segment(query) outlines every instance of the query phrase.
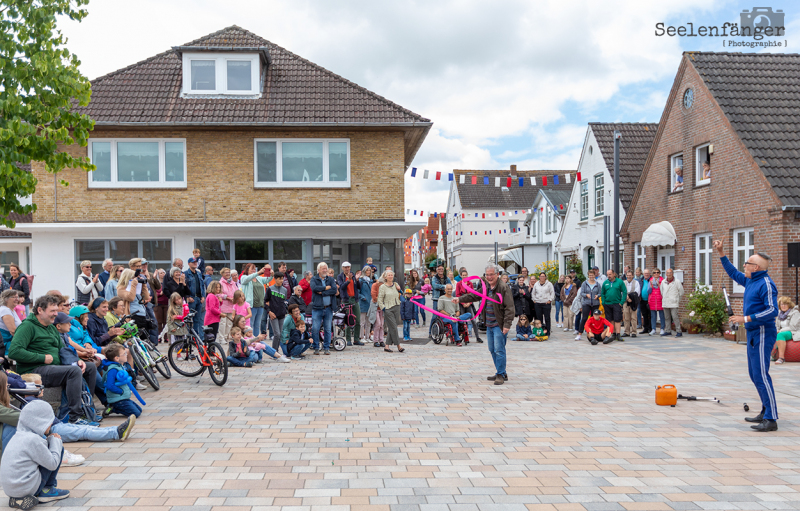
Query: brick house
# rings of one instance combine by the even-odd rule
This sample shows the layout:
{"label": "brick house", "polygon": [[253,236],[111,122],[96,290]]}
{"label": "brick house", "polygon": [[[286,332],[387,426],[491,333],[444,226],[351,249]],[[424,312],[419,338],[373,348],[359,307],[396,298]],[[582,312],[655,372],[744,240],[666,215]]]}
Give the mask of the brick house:
{"label": "brick house", "polygon": [[38,208],[30,224],[20,224],[18,230],[31,233],[31,270],[40,274],[41,289],[57,288],[73,296],[79,261],[89,258],[97,271],[106,256],[123,262],[137,255],[163,268],[175,257],[189,258],[194,247],[200,248],[209,265],[241,268],[242,264],[285,261],[299,273],[324,260],[338,272],[345,259],[359,266],[369,255],[380,269],[403,264],[403,240],[425,224],[404,222],[404,173],[430,130],[431,121],[239,27],[232,26],[93,80],[91,104],[79,110],[97,121],[88,147],[68,146],[68,152],[90,157],[98,170],[88,174],[71,168],[58,175],[70,183],[70,187],[56,186],[39,163],[32,164],[39,183],[34,198]]}
{"label": "brick house", "polygon": [[683,56],[653,144],[621,231],[627,253],[637,253],[635,264],[642,267],[676,268],[687,290],[696,282],[735,293],[734,307],[741,307],[741,289],[728,278],[711,248],[712,239],[723,239],[726,254],[739,269],[753,251],[764,251],[773,257],[771,272],[780,293],[794,297],[795,273],[787,265],[787,242],[800,241],[800,154],[796,149],[800,144],[794,107],[800,99],[800,93],[793,84],[800,76],[800,55],[686,52]]}

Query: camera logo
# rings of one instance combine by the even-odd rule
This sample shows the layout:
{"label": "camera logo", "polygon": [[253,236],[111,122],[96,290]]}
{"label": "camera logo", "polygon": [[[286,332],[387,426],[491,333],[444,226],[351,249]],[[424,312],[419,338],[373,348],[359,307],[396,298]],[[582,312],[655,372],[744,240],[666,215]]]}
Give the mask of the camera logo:
{"label": "camera logo", "polygon": [[752,11],[744,10],[740,13],[740,22],[742,29],[749,28],[751,32],[758,28],[762,30],[768,27],[773,27],[773,29],[779,27],[784,27],[784,23],[785,13],[780,9],[775,11],[770,7],[754,7]]}

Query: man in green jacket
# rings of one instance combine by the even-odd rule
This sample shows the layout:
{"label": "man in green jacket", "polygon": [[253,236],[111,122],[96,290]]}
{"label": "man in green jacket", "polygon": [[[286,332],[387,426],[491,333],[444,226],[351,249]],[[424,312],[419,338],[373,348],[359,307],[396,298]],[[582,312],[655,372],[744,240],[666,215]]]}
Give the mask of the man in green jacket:
{"label": "man in green jacket", "polygon": [[622,280],[617,278],[617,273],[612,269],[607,270],[607,279],[602,285],[601,294],[602,302],[605,312],[605,316],[608,321],[614,324],[614,333],[603,341],[605,345],[615,340],[621,341],[623,340],[620,336],[621,324],[623,317],[623,305],[626,301],[627,297],[627,288],[625,284]]}
{"label": "man in green jacket", "polygon": [[8,349],[8,357],[17,362],[17,369],[20,374],[35,373],[41,375],[43,387],[62,387],[66,393],[69,409],[69,423],[85,425],[93,421],[93,417],[83,417],[81,403],[82,379],[85,380],[91,392],[95,390],[97,371],[95,364],[86,364],[81,360],[74,365],[66,366],[60,364],[59,351],[64,345],[53,322],[58,314],[60,299],[54,296],[45,295],[38,298],[31,313],[18,327]]}

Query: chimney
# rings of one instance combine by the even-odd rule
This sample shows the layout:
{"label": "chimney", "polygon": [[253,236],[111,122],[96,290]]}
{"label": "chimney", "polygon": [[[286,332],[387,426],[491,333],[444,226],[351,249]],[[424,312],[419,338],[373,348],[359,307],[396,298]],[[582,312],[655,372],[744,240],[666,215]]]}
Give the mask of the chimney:
{"label": "chimney", "polygon": [[515,181],[517,178],[517,166],[515,165],[510,165],[510,172],[511,176]]}

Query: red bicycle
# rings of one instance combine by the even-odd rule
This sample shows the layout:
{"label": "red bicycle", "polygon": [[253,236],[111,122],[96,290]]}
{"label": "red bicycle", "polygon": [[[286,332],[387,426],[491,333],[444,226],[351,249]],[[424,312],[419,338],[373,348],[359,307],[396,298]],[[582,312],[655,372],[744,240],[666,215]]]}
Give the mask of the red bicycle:
{"label": "red bicycle", "polygon": [[213,382],[219,386],[226,384],[228,373],[228,362],[223,347],[215,341],[215,338],[209,327],[204,327],[205,338],[202,342],[192,328],[193,318],[196,312],[192,312],[185,318],[183,323],[187,326],[188,335],[175,341],[168,350],[168,356],[170,364],[179,374],[189,377],[199,376],[207,368]]}

